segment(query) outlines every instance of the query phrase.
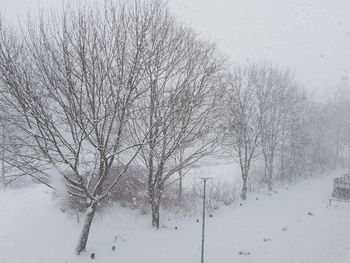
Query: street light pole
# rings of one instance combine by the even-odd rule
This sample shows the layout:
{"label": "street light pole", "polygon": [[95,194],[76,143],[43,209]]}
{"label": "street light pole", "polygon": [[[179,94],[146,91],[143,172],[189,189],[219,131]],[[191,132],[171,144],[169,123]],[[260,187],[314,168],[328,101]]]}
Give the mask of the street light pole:
{"label": "street light pole", "polygon": [[200,178],[203,182],[203,206],[202,223],[202,231],[201,254],[201,263],[204,263],[204,246],[205,222],[205,212],[206,194],[206,186],[207,180],[212,179],[207,177],[205,178]]}
{"label": "street light pole", "polygon": [[4,188],[5,186],[5,127],[3,123],[2,128],[2,151],[1,156],[2,154],[1,159],[2,159],[1,162],[1,169],[2,183]]}
{"label": "street light pole", "polygon": [[350,148],[348,151],[348,176],[350,176]]}

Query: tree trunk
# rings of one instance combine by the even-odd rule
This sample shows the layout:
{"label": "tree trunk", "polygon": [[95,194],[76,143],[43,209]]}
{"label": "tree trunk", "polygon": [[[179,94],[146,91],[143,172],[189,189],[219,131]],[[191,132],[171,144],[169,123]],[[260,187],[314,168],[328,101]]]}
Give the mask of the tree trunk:
{"label": "tree trunk", "polygon": [[158,229],[159,229],[160,223],[160,196],[158,194],[154,194],[156,195],[152,198],[151,204],[152,220],[152,227]]}
{"label": "tree trunk", "polygon": [[5,175],[5,129],[3,124],[2,126],[2,153],[1,168],[2,184],[2,185],[4,188],[6,184]]}
{"label": "tree trunk", "polygon": [[344,159],[345,161],[344,156],[344,147],[341,148],[340,158],[341,164],[341,168],[343,168],[344,170],[345,166]]}
{"label": "tree trunk", "polygon": [[273,189],[273,157],[271,156],[269,161],[268,164],[268,191],[272,191]]}
{"label": "tree trunk", "polygon": [[247,174],[246,174],[242,176],[243,182],[241,194],[241,198],[242,200],[246,200],[247,190]]}
{"label": "tree trunk", "polygon": [[183,190],[182,175],[181,170],[180,168],[179,175],[179,187],[178,198],[179,204],[182,200]]}
{"label": "tree trunk", "polygon": [[76,252],[79,256],[81,252],[85,250],[89,234],[91,225],[92,222],[96,211],[97,205],[96,203],[92,203],[94,204],[90,205],[87,211],[83,227],[78,244],[76,250]]}
{"label": "tree trunk", "polygon": [[340,144],[338,140],[337,139],[336,146],[336,147],[334,155],[334,167],[332,168],[337,169],[338,167],[338,162],[340,151]]}
{"label": "tree trunk", "polygon": [[247,158],[243,159],[240,155],[239,162],[240,160],[240,165],[242,180],[243,181],[241,193],[241,198],[242,200],[246,200],[247,190],[247,181],[249,168],[249,164],[247,164]]}
{"label": "tree trunk", "polygon": [[178,198],[179,204],[182,200],[183,190],[183,186],[182,175],[183,177],[182,170],[182,166],[183,160],[184,150],[181,146],[180,150],[180,154],[179,161],[180,168],[178,172],[179,176],[179,181]]}
{"label": "tree trunk", "polygon": [[152,227],[158,229],[159,229],[159,205],[155,203],[151,206],[152,212]]}
{"label": "tree trunk", "polygon": [[272,191],[273,189],[273,168],[271,165],[268,171],[268,191]]}
{"label": "tree trunk", "polygon": [[284,113],[283,117],[282,128],[282,133],[281,138],[282,136],[281,153],[281,161],[280,159],[281,165],[281,177],[284,182],[285,180],[285,161],[284,157],[285,149],[285,128],[286,117]]}

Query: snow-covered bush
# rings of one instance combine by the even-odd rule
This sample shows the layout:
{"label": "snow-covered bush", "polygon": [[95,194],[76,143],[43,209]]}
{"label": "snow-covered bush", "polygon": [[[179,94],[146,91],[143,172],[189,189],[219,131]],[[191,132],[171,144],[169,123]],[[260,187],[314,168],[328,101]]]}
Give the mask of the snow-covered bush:
{"label": "snow-covered bush", "polygon": [[[183,213],[189,215],[199,214],[202,210],[203,198],[203,188],[202,184],[198,182],[199,183],[194,183],[189,187],[183,189],[182,197],[183,198],[179,199],[177,185],[173,185],[169,186],[163,194],[162,204],[162,208],[179,213]],[[206,207],[209,212],[216,210],[223,205],[231,205],[236,199],[236,192],[234,186],[226,183],[218,182],[214,183],[210,182],[207,186],[206,193]]]}
{"label": "snow-covered bush", "polygon": [[[143,207],[144,203],[146,187],[146,183],[144,179],[143,173],[143,169],[135,165],[129,167],[124,177],[120,178],[120,181],[109,192],[106,198],[101,202],[100,206],[105,206],[112,205],[118,202],[121,206],[134,208],[139,207]],[[77,211],[85,211],[88,206],[87,200],[81,197],[74,195],[67,194],[67,197],[63,199],[63,206],[69,209]],[[110,184],[109,180],[114,180],[115,177],[125,168],[121,165],[110,168],[112,169],[110,171],[111,174],[108,178],[103,186],[104,188]],[[70,189],[69,186],[66,187],[69,194]],[[88,178],[90,176],[85,176]]]}

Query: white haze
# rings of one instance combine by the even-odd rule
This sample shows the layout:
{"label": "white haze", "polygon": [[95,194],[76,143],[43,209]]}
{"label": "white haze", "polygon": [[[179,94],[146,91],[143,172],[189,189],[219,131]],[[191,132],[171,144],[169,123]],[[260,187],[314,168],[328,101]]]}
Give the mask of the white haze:
{"label": "white haze", "polygon": [[[214,0],[169,0],[170,9],[182,20],[187,24],[193,27],[205,38],[216,42],[219,48],[230,57],[231,62],[244,63],[257,60],[268,61],[280,66],[290,68],[302,85],[315,99],[324,99],[333,93],[337,87],[347,85],[350,80],[350,0],[292,0]],[[0,0],[1,11],[14,22],[27,16],[28,10],[37,11],[40,7],[61,6],[64,1],[60,0],[45,1],[35,0]]]}

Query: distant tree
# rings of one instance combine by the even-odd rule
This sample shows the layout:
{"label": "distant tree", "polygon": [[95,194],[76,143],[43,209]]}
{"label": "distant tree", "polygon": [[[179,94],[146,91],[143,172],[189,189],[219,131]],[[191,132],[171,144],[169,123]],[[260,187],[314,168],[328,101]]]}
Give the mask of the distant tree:
{"label": "distant tree", "polygon": [[245,200],[247,193],[247,187],[249,172],[252,161],[258,154],[259,146],[261,141],[263,118],[266,108],[268,87],[271,83],[269,73],[264,65],[257,64],[249,66],[245,68],[235,68],[232,73],[228,76],[226,92],[223,97],[222,108],[223,122],[222,126],[225,136],[224,145],[229,153],[238,159],[243,183],[241,193],[241,198]]}
{"label": "distant tree", "polygon": [[332,131],[332,139],[331,139],[334,143],[333,154],[334,152],[333,161],[333,166],[335,169],[339,167],[344,167],[344,153],[346,149],[346,145],[348,148],[350,144],[350,121],[348,116],[350,109],[350,94],[348,90],[344,88],[339,88],[330,100],[329,106],[331,117],[328,121],[331,123]]}
{"label": "distant tree", "polygon": [[306,136],[308,137],[308,144],[304,145],[308,148],[307,149],[308,173],[311,175],[315,172],[323,173],[332,166],[332,161],[334,149],[333,145],[332,134],[333,136],[332,118],[329,106],[325,103],[315,102],[309,100],[307,103],[307,106],[304,113]]}
{"label": "distant tree", "polygon": [[291,78],[288,72],[282,72],[268,65],[266,67],[268,81],[268,85],[263,86],[264,89],[259,93],[259,108],[263,117],[262,116],[261,148],[264,160],[265,168],[265,178],[267,181],[269,191],[272,191],[274,176],[273,177],[274,163],[280,139],[281,128],[283,117],[284,104],[286,100],[286,93],[292,82]]}
{"label": "distant tree", "polygon": [[281,134],[280,156],[281,174],[281,178],[290,182],[294,176],[302,176],[306,170],[306,163],[308,162],[307,151],[310,141],[310,137],[308,136],[307,125],[306,121],[308,102],[305,92],[296,85],[292,85],[287,91],[285,101],[283,107]]}

